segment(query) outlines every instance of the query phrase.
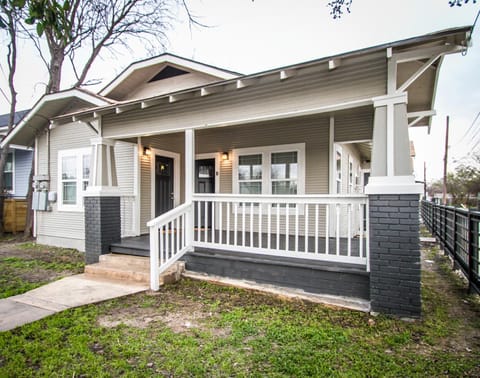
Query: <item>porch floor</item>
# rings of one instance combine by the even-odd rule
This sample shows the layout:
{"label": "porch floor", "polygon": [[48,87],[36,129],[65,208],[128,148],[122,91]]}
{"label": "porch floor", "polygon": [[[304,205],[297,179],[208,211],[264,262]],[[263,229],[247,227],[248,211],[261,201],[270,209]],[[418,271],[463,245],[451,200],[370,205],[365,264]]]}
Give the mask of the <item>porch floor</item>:
{"label": "porch floor", "polygon": [[[122,238],[119,243],[115,243],[110,246],[110,251],[114,253],[148,257],[150,255],[149,246],[149,234],[145,234],[140,236]],[[326,237],[319,237],[316,241],[314,237],[308,237],[308,246],[307,253],[305,253],[305,246],[306,238],[300,235],[297,242],[299,254],[293,258],[278,256],[273,256],[277,260],[284,258],[290,260],[297,261],[302,259],[312,261],[307,256],[314,253],[317,247],[317,254],[325,254],[326,248]],[[241,247],[244,243],[245,248],[253,247],[251,253],[256,254],[255,248],[259,248],[259,242],[264,249],[267,245],[268,241],[268,234],[262,233],[259,239],[259,233],[252,233],[253,238],[252,243],[250,232],[245,232],[245,243],[242,242],[242,232],[237,232],[237,245]],[[195,241],[200,243],[211,242],[212,238],[212,234],[209,229],[208,232],[201,231],[199,235],[195,230]],[[357,237],[350,239],[351,256],[356,257],[360,256],[360,239]],[[349,238],[339,238],[339,254],[342,256],[347,256]],[[329,252],[328,254],[332,256],[336,254],[337,242],[336,238],[330,237],[328,243]],[[280,250],[286,250],[286,238],[284,234],[281,234],[278,242]],[[290,235],[288,239],[289,251],[294,252],[296,242],[294,236]],[[271,249],[275,250],[277,245],[276,235],[271,233],[270,238]],[[230,246],[234,246],[234,232],[230,231]],[[195,251],[200,251],[211,250],[207,245],[206,247],[195,247]],[[366,246],[366,241],[363,237],[362,242],[363,257],[365,256]],[[324,261],[317,261],[325,266],[329,264],[338,265],[334,262]],[[222,240],[226,245],[226,231],[222,231]],[[216,231],[214,237],[217,244],[219,239],[219,232]],[[166,235],[164,235],[166,242],[171,239]],[[221,250],[221,244],[216,246]],[[303,253],[305,256],[298,256]],[[342,266],[347,264],[342,263]]]}

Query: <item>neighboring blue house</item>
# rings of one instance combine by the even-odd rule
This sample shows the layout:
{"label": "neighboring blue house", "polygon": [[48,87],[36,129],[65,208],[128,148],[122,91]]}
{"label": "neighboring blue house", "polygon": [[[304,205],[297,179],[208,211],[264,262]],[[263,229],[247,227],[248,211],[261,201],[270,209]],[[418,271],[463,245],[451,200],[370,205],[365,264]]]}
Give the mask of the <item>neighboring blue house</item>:
{"label": "neighboring blue house", "polygon": [[[5,188],[9,196],[19,198],[26,197],[29,183],[28,182],[33,156],[33,149],[29,147],[15,145],[11,145],[7,162],[4,170]],[[9,114],[0,115],[0,137],[3,139],[7,132],[8,126]],[[15,124],[17,124],[29,110],[17,111],[15,115]]]}

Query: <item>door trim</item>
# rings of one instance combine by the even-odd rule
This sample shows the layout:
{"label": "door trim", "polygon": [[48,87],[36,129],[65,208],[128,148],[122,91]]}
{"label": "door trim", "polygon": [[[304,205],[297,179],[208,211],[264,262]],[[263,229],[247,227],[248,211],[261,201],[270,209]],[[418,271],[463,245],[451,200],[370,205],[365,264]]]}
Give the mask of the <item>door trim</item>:
{"label": "door trim", "polygon": [[[199,160],[210,159],[215,159],[215,184],[214,193],[219,193],[220,191],[220,153],[203,153],[199,154],[195,154],[195,161]],[[196,180],[196,176],[194,179]]]}
{"label": "door trim", "polygon": [[150,219],[155,219],[155,164],[156,156],[162,156],[172,158],[174,162],[174,206],[175,207],[180,205],[180,181],[181,173],[180,154],[174,152],[152,148],[151,147],[152,153],[150,163],[151,189],[150,201],[151,203],[151,215]]}

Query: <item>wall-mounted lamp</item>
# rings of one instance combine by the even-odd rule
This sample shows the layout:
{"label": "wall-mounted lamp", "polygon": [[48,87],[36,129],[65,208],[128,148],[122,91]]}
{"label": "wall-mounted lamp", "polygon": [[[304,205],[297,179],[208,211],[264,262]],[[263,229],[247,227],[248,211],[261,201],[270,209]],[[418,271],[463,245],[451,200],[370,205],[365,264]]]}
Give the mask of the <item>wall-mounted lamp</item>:
{"label": "wall-mounted lamp", "polygon": [[152,153],[151,149],[148,147],[144,147],[143,151],[143,155],[146,156],[150,156]]}
{"label": "wall-mounted lamp", "polygon": [[229,160],[229,156],[228,152],[223,152],[221,156],[223,161],[227,161]]}

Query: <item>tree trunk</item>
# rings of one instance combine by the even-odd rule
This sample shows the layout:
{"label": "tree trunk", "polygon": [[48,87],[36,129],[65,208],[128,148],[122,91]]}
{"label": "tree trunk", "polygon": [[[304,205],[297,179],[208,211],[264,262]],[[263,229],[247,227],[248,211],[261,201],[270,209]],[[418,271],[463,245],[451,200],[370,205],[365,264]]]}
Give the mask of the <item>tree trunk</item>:
{"label": "tree trunk", "polygon": [[51,50],[51,56],[49,68],[49,81],[46,89],[46,93],[54,93],[59,92],[60,88],[62,69],[63,64],[65,56],[64,48],[60,47],[53,47]]}

